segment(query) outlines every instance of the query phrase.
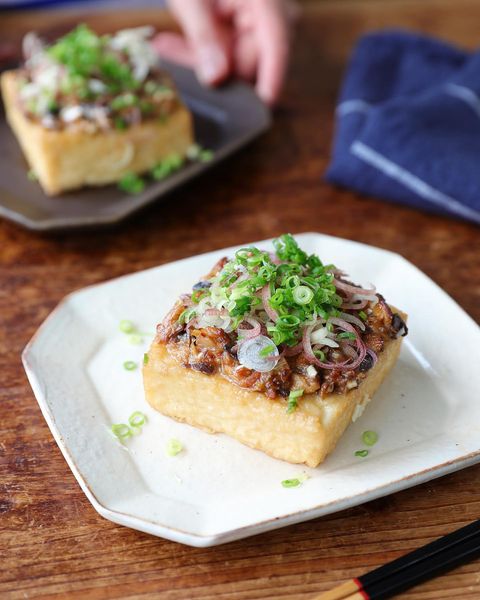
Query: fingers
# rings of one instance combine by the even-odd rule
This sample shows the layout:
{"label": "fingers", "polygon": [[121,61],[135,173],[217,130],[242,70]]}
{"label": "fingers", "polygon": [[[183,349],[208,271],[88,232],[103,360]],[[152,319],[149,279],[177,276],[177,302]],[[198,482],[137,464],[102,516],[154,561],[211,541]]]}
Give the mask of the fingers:
{"label": "fingers", "polygon": [[289,29],[288,18],[284,7],[284,3],[279,0],[253,0],[252,4],[255,20],[255,26],[258,50],[257,93],[267,104],[272,104],[277,100],[283,84],[287,68],[289,51]]}
{"label": "fingers", "polygon": [[241,33],[237,33],[233,54],[234,66],[235,73],[247,81],[253,81],[255,78],[257,67],[258,50],[256,37],[253,31],[246,31]]}
{"label": "fingers", "polygon": [[168,32],[164,32],[157,35],[152,41],[153,46],[160,56],[168,60],[193,68],[195,67],[195,57],[193,51],[184,37],[178,34]]}
{"label": "fingers", "polygon": [[198,77],[205,84],[212,85],[221,81],[229,74],[230,62],[228,38],[220,22],[216,17],[213,0],[169,0],[169,4],[180,24],[188,41],[188,45],[193,53]]}

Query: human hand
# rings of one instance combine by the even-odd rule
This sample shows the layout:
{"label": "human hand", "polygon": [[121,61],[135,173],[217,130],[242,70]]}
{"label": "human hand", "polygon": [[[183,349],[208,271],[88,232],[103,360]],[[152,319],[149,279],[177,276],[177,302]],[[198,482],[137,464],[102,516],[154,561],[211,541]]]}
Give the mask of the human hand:
{"label": "human hand", "polygon": [[185,37],[169,32],[162,32],[155,37],[153,43],[159,54],[170,60],[191,66],[195,69],[200,80],[207,85],[214,85],[222,81],[232,73],[248,80],[256,80],[257,93],[267,104],[273,104],[277,100],[282,87],[288,62],[291,25],[297,14],[297,6],[290,0],[167,0],[170,8],[182,27]]}

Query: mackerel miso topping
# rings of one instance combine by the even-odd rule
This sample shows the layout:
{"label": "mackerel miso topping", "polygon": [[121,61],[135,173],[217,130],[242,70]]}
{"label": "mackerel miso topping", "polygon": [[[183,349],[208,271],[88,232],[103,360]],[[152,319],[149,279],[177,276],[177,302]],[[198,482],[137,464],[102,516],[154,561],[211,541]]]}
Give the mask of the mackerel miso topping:
{"label": "mackerel miso topping", "polygon": [[70,125],[90,130],[124,129],[148,119],[166,119],[178,104],[177,95],[170,78],[157,68],[157,60],[149,42],[154,28],[142,27],[118,31],[115,35],[97,35],[85,25],[81,25],[51,45],[46,45],[35,33],[30,33],[24,38],[23,47],[25,62],[18,75],[19,103],[25,115],[49,129],[61,129]]}
{"label": "mackerel miso topping", "polygon": [[348,281],[345,274],[333,265],[324,265],[316,255],[306,255],[289,233],[274,240],[274,252],[267,252],[254,247],[247,247],[237,251],[233,259],[222,258],[203,279],[193,286],[192,294],[183,294],[157,329],[157,341],[165,344],[170,355],[184,366],[209,375],[217,373],[242,388],[264,393],[271,398],[279,397],[290,398],[289,406],[296,407],[296,399],[302,395],[318,392],[323,397],[333,392],[345,393],[358,387],[376,362],[387,341],[407,334],[407,327],[400,315],[394,314],[385,300],[374,288],[364,289]]}

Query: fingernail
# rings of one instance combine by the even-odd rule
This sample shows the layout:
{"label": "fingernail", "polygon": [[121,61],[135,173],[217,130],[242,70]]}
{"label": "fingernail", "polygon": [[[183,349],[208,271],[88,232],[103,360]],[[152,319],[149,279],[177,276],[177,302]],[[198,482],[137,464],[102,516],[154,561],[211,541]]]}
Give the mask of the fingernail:
{"label": "fingernail", "polygon": [[202,82],[206,84],[214,84],[224,76],[225,76],[227,69],[227,60],[222,50],[217,45],[208,45],[198,48],[198,75]]}

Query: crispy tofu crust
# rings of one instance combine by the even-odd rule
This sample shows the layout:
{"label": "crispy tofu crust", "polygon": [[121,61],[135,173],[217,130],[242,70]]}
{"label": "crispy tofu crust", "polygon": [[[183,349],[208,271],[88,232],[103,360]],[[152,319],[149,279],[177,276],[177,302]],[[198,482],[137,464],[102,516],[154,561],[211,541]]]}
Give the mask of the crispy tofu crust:
{"label": "crispy tofu crust", "polygon": [[49,195],[55,195],[65,191],[88,186],[99,186],[117,182],[127,173],[142,173],[152,168],[159,162],[174,153],[184,156],[188,148],[193,142],[193,128],[191,114],[182,103],[164,122],[152,119],[130,127],[122,132],[115,129],[90,132],[83,127],[79,127],[72,124],[61,130],[48,130],[40,124],[27,118],[20,109],[17,97],[17,71],[6,71],[1,76],[0,83],[8,121],[15,134],[30,167],[36,174],[43,189]]}
{"label": "crispy tofu crust", "polygon": [[[225,433],[251,447],[262,451],[273,457],[293,463],[304,463],[310,467],[317,467],[333,449],[350,422],[359,414],[371,399],[397,360],[401,346],[402,338],[389,340],[379,356],[378,361],[358,387],[345,394],[332,393],[322,399],[318,393],[306,395],[298,399],[298,407],[292,414],[286,414],[287,401],[283,399],[270,399],[265,394],[246,390],[231,383],[218,374],[208,375],[184,367],[168,353],[165,344],[154,341],[149,351],[147,364],[143,368],[144,389],[147,401],[155,409],[168,416],[212,433],[220,432]],[[405,321],[407,316],[394,308]]]}

